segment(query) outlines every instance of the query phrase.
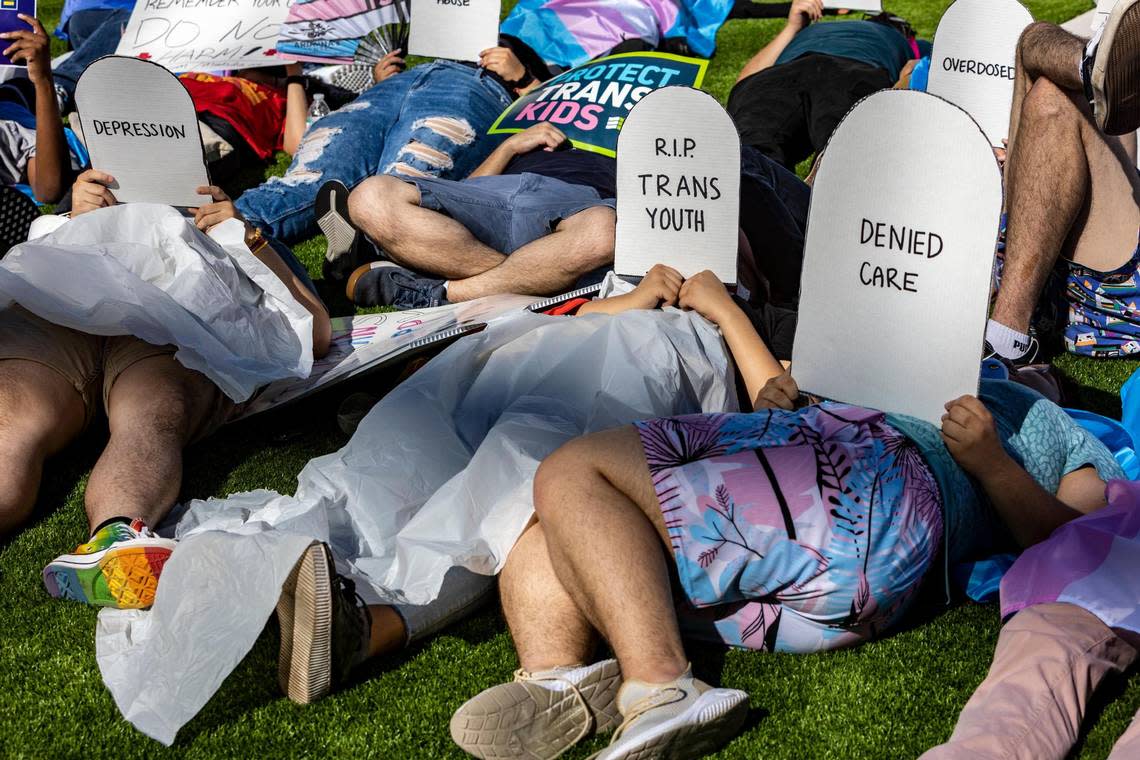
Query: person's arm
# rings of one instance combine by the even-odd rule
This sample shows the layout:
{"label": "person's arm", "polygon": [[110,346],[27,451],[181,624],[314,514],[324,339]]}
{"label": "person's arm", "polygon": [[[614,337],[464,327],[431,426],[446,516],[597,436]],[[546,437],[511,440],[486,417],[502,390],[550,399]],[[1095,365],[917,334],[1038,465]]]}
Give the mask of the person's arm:
{"label": "person's arm", "polygon": [[1002,447],[992,416],[980,400],[972,396],[964,396],[946,404],[947,413],[942,417],[942,438],[951,455],[963,469],[979,481],[997,512],[1019,545],[1027,548],[1048,538],[1057,527],[1105,505],[1105,484],[1093,467],[1079,469],[1063,477],[1056,496],[1045,490]]}
{"label": "person's arm", "polygon": [[30,25],[31,30],[3,33],[0,37],[12,43],[2,52],[14,62],[27,64],[28,79],[34,84],[36,99],[36,154],[29,160],[27,167],[28,180],[37,199],[42,202],[53,203],[59,200],[65,189],[70,168],[68,149],[58,108],[52,78],[49,40],[40,22],[33,17],[18,13],[19,18]]}
{"label": "person's arm", "polygon": [[305,133],[309,105],[300,63],[294,63],[286,67],[286,112],[283,139],[283,150],[291,156],[295,153]]}
{"label": "person's arm", "polygon": [[525,131],[513,135],[498,146],[479,167],[471,173],[469,177],[492,176],[501,174],[514,157],[540,149],[548,151],[556,150],[567,142],[565,135],[553,125],[543,122],[530,127]]}
{"label": "person's arm", "polygon": [[72,188],[72,203],[71,218],[100,208],[113,206],[117,204],[117,199],[108,187],[116,182],[110,174],[94,169],[88,169],[81,173],[77,178]]}
{"label": "person's arm", "polygon": [[649,310],[677,304],[680,290],[683,284],[683,277],[675,269],[658,263],[645,275],[641,281],[631,292],[603,299],[599,299],[583,305],[577,311],[578,316],[590,313],[618,314],[630,310]]}
{"label": "person's arm", "polygon": [[320,300],[287,265],[268,243],[258,228],[245,221],[225,192],[216,186],[203,186],[196,189],[196,194],[211,196],[213,202],[191,210],[195,213],[194,223],[200,230],[207,232],[216,225],[232,218],[242,221],[245,226],[245,242],[253,254],[273,272],[286,286],[293,298],[313,316],[313,356],[319,359],[327,354],[331,341],[331,320],[327,309]]}
{"label": "person's arm", "polygon": [[742,69],[736,80],[738,82],[758,72],[773,66],[783,51],[796,35],[811,23],[823,17],[823,0],[794,0],[786,24],[771,42],[759,51]]}
{"label": "person's arm", "polygon": [[732,299],[722,282],[710,271],[704,271],[683,282],[679,295],[679,303],[682,308],[696,311],[719,327],[744,382],[749,397],[753,402],[754,408],[763,408],[761,401],[763,390],[772,380],[784,374],[784,367],[774,356],[758,334],[747,316]]}
{"label": "person's arm", "polygon": [[510,48],[500,46],[482,51],[480,55],[479,65],[484,68],[495,73],[510,86],[516,98],[525,95],[540,85],[541,81],[530,72]]}

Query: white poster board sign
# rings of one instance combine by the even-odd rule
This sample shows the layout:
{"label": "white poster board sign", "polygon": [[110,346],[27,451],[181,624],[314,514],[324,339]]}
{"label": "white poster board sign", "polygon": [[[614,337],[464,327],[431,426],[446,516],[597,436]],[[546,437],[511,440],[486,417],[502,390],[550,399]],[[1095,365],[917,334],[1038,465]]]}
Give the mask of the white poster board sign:
{"label": "white poster board sign", "polygon": [[1023,30],[1033,22],[1032,14],[1016,0],[956,0],[941,18],[935,35],[927,91],[944,98],[966,110],[981,126],[992,146],[999,147],[1008,134],[1014,82],[1017,44]]}
{"label": "white poster board sign", "polygon": [[[960,108],[935,96],[915,91],[885,90],[865,98],[849,113],[830,138],[814,183],[805,241],[805,254],[792,372],[802,391],[839,401],[915,416],[939,426],[944,404],[962,395],[977,394],[993,262],[1002,203],[1001,175],[991,148],[977,124]],[[907,124],[906,130],[883,130],[883,124]]]}
{"label": "white poster board sign", "polygon": [[619,133],[617,152],[617,215],[615,272],[620,275],[642,276],[656,263],[669,265],[688,277],[708,268],[726,283],[735,283],[739,222],[740,143],[736,127],[719,103],[707,93],[687,87],[664,87],[643,97],[630,112]]}
{"label": "white poster board sign", "polygon": [[288,12],[288,0],[137,0],[116,52],[119,56],[136,57],[158,63],[174,72],[225,70],[284,64],[276,55],[275,46],[280,27]]}
{"label": "white poster board sign", "polygon": [[500,0],[411,0],[410,28],[408,48],[411,55],[443,58],[459,61],[478,61],[481,51],[498,46],[500,11]]}
{"label": "white poster board sign", "polygon": [[824,0],[823,7],[830,10],[842,10],[859,11],[878,14],[883,11],[881,0]]}
{"label": "white poster board sign", "polygon": [[110,188],[120,202],[151,202],[191,208],[209,200],[195,193],[197,186],[210,185],[195,109],[189,93],[173,74],[157,64],[132,58],[109,56],[97,60],[85,69],[77,84],[75,96],[85,141],[94,168],[109,174],[117,180]]}

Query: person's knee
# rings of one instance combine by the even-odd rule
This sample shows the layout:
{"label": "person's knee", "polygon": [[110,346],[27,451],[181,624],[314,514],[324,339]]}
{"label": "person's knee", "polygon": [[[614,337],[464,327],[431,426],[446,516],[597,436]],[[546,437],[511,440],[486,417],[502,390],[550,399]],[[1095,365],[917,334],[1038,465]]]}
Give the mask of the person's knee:
{"label": "person's knee", "polygon": [[1034,122],[1051,125],[1056,125],[1065,119],[1070,119],[1080,115],[1073,102],[1070,95],[1048,79],[1042,77],[1037,79],[1026,94],[1022,107],[1022,118],[1028,122]]}
{"label": "person's knee", "polygon": [[590,438],[586,436],[569,441],[556,450],[541,463],[535,476],[534,487],[535,509],[540,521],[549,519],[557,514],[556,510],[561,499],[567,492],[579,490],[583,479],[597,474],[597,469],[592,459],[593,450],[589,442]]}
{"label": "person's knee", "polygon": [[1030,49],[1041,42],[1041,38],[1043,34],[1052,34],[1056,25],[1042,21],[1034,21],[1024,29],[1019,37],[1017,48],[1019,52]]}
{"label": "person's knee", "polygon": [[614,258],[616,229],[616,212],[609,207],[597,206],[580,212],[564,221],[564,230],[573,234],[574,242],[572,250],[575,254],[577,263],[584,273],[612,263]]}
{"label": "person's knee", "polygon": [[400,218],[401,211],[410,205],[418,205],[418,193],[414,187],[401,179],[387,175],[368,178],[353,189],[348,198],[349,215],[351,220],[377,242],[391,231]]}
{"label": "person's knee", "polygon": [[143,438],[150,442],[181,446],[186,443],[203,410],[208,380],[187,370],[171,372],[159,371],[148,372],[148,381],[140,385],[138,377],[133,377],[131,383],[117,383],[112,389],[108,403],[107,416],[111,437]]}

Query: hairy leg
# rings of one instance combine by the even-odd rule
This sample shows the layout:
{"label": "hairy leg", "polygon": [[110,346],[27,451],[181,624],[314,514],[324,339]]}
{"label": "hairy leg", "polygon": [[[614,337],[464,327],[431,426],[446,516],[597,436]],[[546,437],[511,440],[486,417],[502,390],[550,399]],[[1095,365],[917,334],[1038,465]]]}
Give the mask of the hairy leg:
{"label": "hairy leg", "polygon": [[684,673],[688,662],[682,646],[670,585],[669,564],[664,552],[668,537],[639,437],[634,427],[625,427],[576,439],[555,452],[540,468],[535,480],[535,506],[547,540],[548,553],[557,578],[589,621],[609,642],[621,666],[624,678],[657,683],[669,682]]}
{"label": "hairy leg", "polygon": [[448,301],[464,301],[497,293],[517,293],[531,295],[549,295],[563,291],[573,286],[582,275],[613,262],[616,215],[611,208],[599,206],[587,209],[561,221],[552,233],[519,248],[497,266],[478,275],[464,279],[453,278],[448,287]]}
{"label": "hairy leg", "polygon": [[559,581],[550,562],[544,530],[542,524],[532,524],[522,535],[510,552],[500,577],[499,586],[502,605],[521,665],[525,670],[533,672],[563,666],[587,663],[596,646],[595,632]]}
{"label": "hairy leg", "polygon": [[1007,165],[1007,197],[1008,209],[1007,246],[1001,287],[991,316],[995,321],[1025,333],[1051,268],[1061,254],[1096,270],[1107,271],[1123,265],[1135,250],[1140,222],[1140,180],[1120,140],[1102,135],[1095,127],[1082,97],[1064,91],[1043,77],[1035,82],[1022,104],[1019,138],[1011,147]]}
{"label": "hairy leg", "polygon": [[13,359],[0,361],[0,461],[4,462],[0,470],[0,536],[7,535],[16,529],[27,519],[34,505],[42,475],[42,467],[46,458],[60,451],[83,430],[85,411],[81,396],[63,376],[48,367],[31,361]]}
{"label": "hairy leg", "polygon": [[1025,29],[1020,38],[1016,54],[1016,67],[1010,126],[1007,137],[1011,149],[1015,142],[1025,98],[1035,81],[1042,77],[1048,79],[1060,89],[1074,92],[1083,95],[1083,87],[1079,73],[1085,42],[1056,25],[1043,22],[1035,22]]}
{"label": "hairy leg", "polygon": [[352,222],[396,262],[418,271],[447,279],[466,278],[480,274],[502,263],[507,257],[478,241],[464,226],[446,215],[420,206],[420,192],[415,186],[395,177],[386,175],[368,179],[356,187],[349,196],[349,212]]}
{"label": "hairy leg", "polygon": [[112,517],[138,517],[151,526],[157,525],[177,500],[182,480],[183,449],[190,441],[204,415],[211,409],[216,389],[206,377],[179,364],[171,355],[153,356],[136,362],[121,373],[110,390],[107,412],[110,430],[110,438],[90,477],[86,492],[86,503],[89,523],[93,527]]}

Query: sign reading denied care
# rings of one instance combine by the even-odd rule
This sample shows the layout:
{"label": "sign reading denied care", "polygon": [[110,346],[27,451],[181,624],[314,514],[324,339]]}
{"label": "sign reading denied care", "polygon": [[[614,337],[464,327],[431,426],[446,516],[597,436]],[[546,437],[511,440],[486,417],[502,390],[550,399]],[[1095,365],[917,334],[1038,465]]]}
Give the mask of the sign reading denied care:
{"label": "sign reading denied care", "polygon": [[98,60],[87,67],[78,82],[75,95],[86,144],[91,156],[92,166],[111,175],[117,182],[110,188],[120,202],[152,202],[184,207],[196,206],[205,199],[195,194],[196,187],[210,184],[204,161],[202,145],[194,106],[188,92],[174,75],[159,65],[132,58],[109,56]]}
{"label": "sign reading denied care", "polygon": [[620,134],[617,153],[617,216],[615,270],[620,275],[642,276],[657,262],[672,266],[687,277],[709,268],[725,283],[735,283],[739,220],[740,144],[735,125],[719,104],[708,93],[685,87],[668,87],[647,94],[630,113]]}
{"label": "sign reading denied care", "polygon": [[413,55],[443,58],[460,61],[478,61],[480,52],[498,45],[500,10],[500,0],[411,0],[411,11],[408,52]]}
{"label": "sign reading denied care", "polygon": [[[977,391],[992,268],[1002,202],[1001,177],[992,149],[976,123],[960,108],[938,97],[915,91],[885,90],[862,100],[841,123],[828,143],[814,184],[809,214],[792,372],[802,390],[839,401],[915,416],[939,426],[945,402]],[[882,130],[882,124],[908,124],[907,130]],[[915,179],[937,177],[936,184]]]}
{"label": "sign reading denied care", "polygon": [[1034,21],[1029,11],[1016,0],[957,0],[944,14],[936,30],[929,77],[928,92],[947,99],[966,110],[981,126],[992,146],[999,147],[1008,135],[1014,81],[1017,44],[1022,31]]}

